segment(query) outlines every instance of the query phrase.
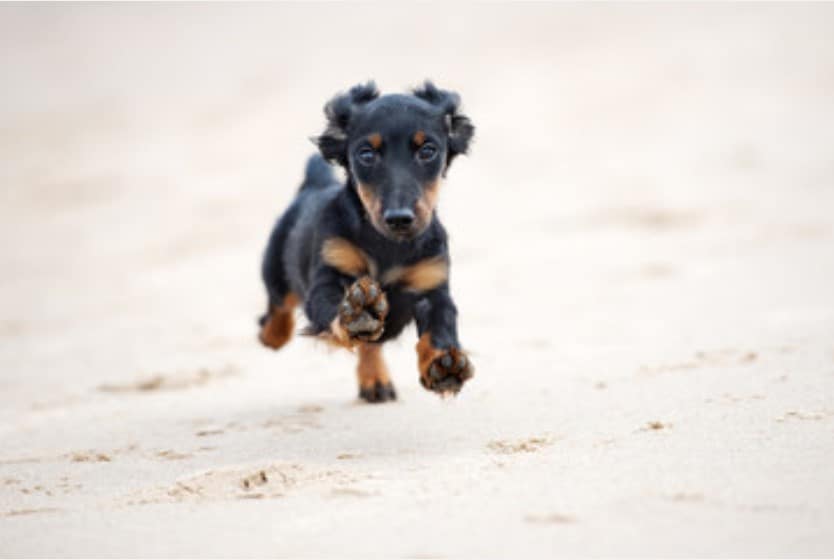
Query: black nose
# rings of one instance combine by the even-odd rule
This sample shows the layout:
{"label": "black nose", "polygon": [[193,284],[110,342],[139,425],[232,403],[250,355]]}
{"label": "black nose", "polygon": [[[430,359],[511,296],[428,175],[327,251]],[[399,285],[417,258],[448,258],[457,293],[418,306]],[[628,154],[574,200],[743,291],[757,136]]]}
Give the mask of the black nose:
{"label": "black nose", "polygon": [[411,227],[415,219],[415,215],[413,211],[407,208],[403,208],[401,209],[392,209],[386,210],[383,214],[383,218],[386,224],[393,230],[405,230]]}

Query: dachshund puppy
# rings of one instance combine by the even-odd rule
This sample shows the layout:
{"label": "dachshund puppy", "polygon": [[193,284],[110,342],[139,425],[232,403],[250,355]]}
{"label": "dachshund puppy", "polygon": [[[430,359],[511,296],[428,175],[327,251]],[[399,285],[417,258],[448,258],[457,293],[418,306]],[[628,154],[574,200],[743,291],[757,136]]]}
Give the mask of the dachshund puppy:
{"label": "dachshund puppy", "polygon": [[[398,336],[411,320],[416,321],[419,338],[416,349],[420,381],[425,388],[443,394],[456,394],[475,369],[460,345],[457,332],[457,311],[449,290],[450,260],[446,233],[435,212],[441,183],[455,157],[466,152],[475,131],[469,119],[459,112],[459,95],[439,89],[429,82],[409,94],[380,95],[373,81],[336,96],[325,107],[327,123],[324,133],[313,139],[320,151],[308,161],[304,180],[296,196],[272,230],[263,260],[262,275],[268,296],[267,312],[260,320],[260,341],[266,346],[277,350],[290,340],[294,327],[294,308],[301,304],[310,323],[305,332],[358,352],[359,397],[369,402],[383,402],[397,397],[380,350],[383,343]],[[337,180],[328,161],[344,167],[347,178],[344,185]]]}

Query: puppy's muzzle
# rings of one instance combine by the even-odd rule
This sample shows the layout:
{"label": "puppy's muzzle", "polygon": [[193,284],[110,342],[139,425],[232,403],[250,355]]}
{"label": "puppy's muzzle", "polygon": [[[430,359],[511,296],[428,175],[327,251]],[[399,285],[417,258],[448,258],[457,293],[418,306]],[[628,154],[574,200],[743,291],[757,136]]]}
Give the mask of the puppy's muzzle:
{"label": "puppy's muzzle", "polygon": [[395,234],[402,235],[411,233],[416,220],[415,212],[408,208],[401,208],[397,209],[389,209],[384,211],[383,215],[383,219],[387,227]]}

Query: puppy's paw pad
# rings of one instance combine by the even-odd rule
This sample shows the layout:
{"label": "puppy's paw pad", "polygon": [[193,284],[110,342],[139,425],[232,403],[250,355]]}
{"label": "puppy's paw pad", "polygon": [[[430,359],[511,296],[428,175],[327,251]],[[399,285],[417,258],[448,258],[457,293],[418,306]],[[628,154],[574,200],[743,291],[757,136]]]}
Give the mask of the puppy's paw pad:
{"label": "puppy's paw pad", "polygon": [[347,289],[345,296],[339,307],[339,318],[340,324],[351,338],[366,341],[375,341],[383,334],[384,321],[389,309],[386,296],[377,282],[369,277],[362,277]]}
{"label": "puppy's paw pad", "polygon": [[432,360],[425,372],[421,372],[421,384],[428,389],[443,394],[455,394],[459,392],[464,383],[474,375],[474,369],[468,357],[461,349],[452,348],[444,351],[438,356]]}
{"label": "puppy's paw pad", "polygon": [[373,386],[360,388],[359,397],[369,403],[379,403],[396,400],[397,396],[394,387],[391,383],[383,383],[376,381]]}

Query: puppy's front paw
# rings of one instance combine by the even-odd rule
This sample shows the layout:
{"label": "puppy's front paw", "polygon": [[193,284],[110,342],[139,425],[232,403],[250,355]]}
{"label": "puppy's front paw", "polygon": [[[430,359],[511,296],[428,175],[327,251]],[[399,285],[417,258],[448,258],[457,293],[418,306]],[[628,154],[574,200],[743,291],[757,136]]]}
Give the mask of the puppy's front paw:
{"label": "puppy's front paw", "polygon": [[427,333],[420,340],[417,347],[418,353],[418,361],[421,383],[426,389],[443,394],[455,394],[459,392],[465,382],[474,375],[474,368],[468,356],[459,348],[438,349],[431,345],[430,338]]}
{"label": "puppy's front paw", "polygon": [[365,341],[374,341],[380,338],[384,329],[384,322],[389,309],[386,296],[377,282],[367,276],[361,278],[348,288],[344,298],[339,307],[338,318],[338,326],[343,332],[344,336],[352,340]]}

